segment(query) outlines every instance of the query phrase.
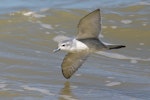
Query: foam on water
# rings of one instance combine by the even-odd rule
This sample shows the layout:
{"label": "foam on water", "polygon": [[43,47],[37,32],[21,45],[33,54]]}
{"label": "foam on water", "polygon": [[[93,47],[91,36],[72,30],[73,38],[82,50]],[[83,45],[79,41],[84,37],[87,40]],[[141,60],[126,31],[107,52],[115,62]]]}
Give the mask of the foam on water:
{"label": "foam on water", "polygon": [[53,29],[52,25],[43,23],[41,21],[37,21],[34,23],[40,24],[41,27],[44,28],[53,30],[54,28]]}
{"label": "foam on water", "polygon": [[56,95],[54,94],[49,92],[51,91],[48,90],[34,87],[31,87],[27,85],[22,85],[21,87],[26,90],[33,91],[41,92],[42,93],[48,95]]}
{"label": "foam on water", "polygon": [[115,77],[109,76],[109,77],[106,78],[110,79],[115,79]]}
{"label": "foam on water", "polygon": [[35,53],[41,53],[41,51],[36,50]]}
{"label": "foam on water", "polygon": [[45,34],[50,35],[48,34],[52,34],[49,32],[45,32]]}
{"label": "foam on water", "polygon": [[65,99],[66,100],[79,100],[77,99],[72,98],[72,96],[66,95],[58,95],[61,97]]}
{"label": "foam on water", "polygon": [[106,82],[105,86],[110,86],[108,87],[114,86],[121,85],[121,82],[115,81],[114,82],[115,77],[110,76],[106,78],[108,78],[108,80]]}
{"label": "foam on water", "polygon": [[[55,31],[55,33],[60,34],[63,34],[67,32],[63,31]],[[59,35],[58,34],[58,36],[59,36]],[[60,36],[61,36],[62,35],[60,35]]]}
{"label": "foam on water", "polygon": [[111,26],[112,29],[116,29],[118,27],[116,26]]}
{"label": "foam on water", "polygon": [[51,29],[55,29],[49,24],[40,23],[40,25],[44,28]]}
{"label": "foam on water", "polygon": [[29,17],[29,16],[37,18],[47,17],[45,15],[37,14],[36,12],[30,11],[28,12],[22,12],[22,15]]}
{"label": "foam on water", "polygon": [[148,24],[144,23],[141,25],[145,26]]}
{"label": "foam on water", "polygon": [[116,86],[121,84],[121,82],[110,82],[105,85],[107,86]]}
{"label": "foam on water", "polygon": [[30,16],[34,14],[34,12],[26,12],[22,13],[24,16]]}
{"label": "foam on water", "polygon": [[106,26],[102,26],[103,29],[109,28]]}
{"label": "foam on water", "polygon": [[0,89],[2,89],[6,87],[8,85],[6,84],[0,84]]}
{"label": "foam on water", "polygon": [[137,48],[135,49],[141,51],[143,49],[141,48]]}
{"label": "foam on water", "polygon": [[75,76],[81,76],[81,74],[75,74]]}
{"label": "foam on water", "polygon": [[134,64],[137,63],[138,63],[138,61],[134,59],[131,59],[130,62]]}
{"label": "foam on water", "polygon": [[140,46],[141,44],[141,46],[145,44],[143,43],[139,43]]}
{"label": "foam on water", "polygon": [[122,23],[127,24],[133,23],[132,22],[132,20],[127,19],[125,20],[121,20]]}

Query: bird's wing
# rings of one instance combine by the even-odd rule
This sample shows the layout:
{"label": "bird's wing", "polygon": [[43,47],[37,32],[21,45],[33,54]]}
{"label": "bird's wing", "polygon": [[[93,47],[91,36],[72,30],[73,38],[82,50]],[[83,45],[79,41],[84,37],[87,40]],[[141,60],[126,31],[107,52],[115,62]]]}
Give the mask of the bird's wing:
{"label": "bird's wing", "polygon": [[100,9],[98,9],[90,13],[81,19],[78,25],[78,28],[77,39],[93,38],[98,38],[98,36],[101,30],[101,22]]}
{"label": "bird's wing", "polygon": [[78,52],[74,53],[68,53],[65,57],[63,61],[61,66],[62,68],[62,72],[65,78],[67,79],[71,77],[78,69],[83,63],[86,59],[87,58],[89,53],[87,52]]}

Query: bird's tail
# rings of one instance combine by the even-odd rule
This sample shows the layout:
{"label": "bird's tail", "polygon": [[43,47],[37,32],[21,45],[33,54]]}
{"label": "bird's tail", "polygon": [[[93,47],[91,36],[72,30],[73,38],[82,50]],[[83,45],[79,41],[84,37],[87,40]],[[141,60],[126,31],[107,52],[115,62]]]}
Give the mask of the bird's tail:
{"label": "bird's tail", "polygon": [[118,49],[126,47],[125,45],[117,45],[109,44],[111,45],[106,45],[107,49],[109,50],[114,49]]}

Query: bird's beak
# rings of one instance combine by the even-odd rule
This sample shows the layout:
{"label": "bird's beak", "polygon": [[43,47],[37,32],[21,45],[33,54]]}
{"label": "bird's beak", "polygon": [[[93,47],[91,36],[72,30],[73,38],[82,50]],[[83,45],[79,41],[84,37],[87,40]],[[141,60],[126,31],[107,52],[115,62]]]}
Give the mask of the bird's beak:
{"label": "bird's beak", "polygon": [[61,50],[59,49],[61,48],[56,48],[58,49],[54,49],[53,52],[55,53]]}

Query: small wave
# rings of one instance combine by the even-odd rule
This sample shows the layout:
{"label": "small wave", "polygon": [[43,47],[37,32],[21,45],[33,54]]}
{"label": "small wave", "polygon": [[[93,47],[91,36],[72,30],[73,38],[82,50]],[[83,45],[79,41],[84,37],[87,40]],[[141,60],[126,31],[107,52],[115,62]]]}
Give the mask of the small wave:
{"label": "small wave", "polygon": [[49,29],[55,29],[49,24],[45,24],[40,21],[35,22],[41,25],[41,27]]}
{"label": "small wave", "polygon": [[39,53],[38,54],[42,52],[37,50],[36,49],[35,53]]}
{"label": "small wave", "polygon": [[104,29],[108,28],[108,27],[103,25],[102,28]]}
{"label": "small wave", "polygon": [[51,94],[49,90],[39,88],[27,86],[28,85],[24,85],[20,87],[24,88],[22,89],[33,91],[37,91],[47,95],[54,95],[52,92]]}
{"label": "small wave", "polygon": [[134,57],[126,56],[121,54],[115,53],[113,53],[101,51],[96,53],[98,53],[98,54],[108,57],[118,59],[124,59],[131,60],[131,63],[137,63],[137,61],[150,61],[150,58],[144,59],[138,57]]}
{"label": "small wave", "polygon": [[41,23],[41,25],[43,28],[52,29],[54,28],[49,24],[45,24]]}
{"label": "small wave", "polygon": [[81,74],[75,74],[75,76],[81,76]]}
{"label": "small wave", "polygon": [[28,12],[22,12],[22,15],[27,16],[27,17],[30,16],[37,18],[46,17],[45,15],[38,14],[34,12],[30,11]]}
{"label": "small wave", "polygon": [[131,20],[125,19],[127,20],[121,20],[121,22],[125,24],[129,24],[132,23],[132,20]]}
{"label": "small wave", "polygon": [[129,62],[133,63],[137,63],[138,61],[134,59],[130,59],[132,60]]}
{"label": "small wave", "polygon": [[145,23],[141,24],[144,26],[147,26],[147,24]]}
{"label": "small wave", "polygon": [[112,29],[117,29],[117,26],[111,26]]}
{"label": "small wave", "polygon": [[120,85],[122,83],[120,82],[109,82],[111,83],[107,83],[106,86],[113,86]]}
{"label": "small wave", "polygon": [[48,34],[52,34],[49,32],[45,32],[45,34],[50,35]]}
{"label": "small wave", "polygon": [[36,13],[32,16],[36,18],[47,17],[45,15],[37,14]]}
{"label": "small wave", "polygon": [[139,43],[140,46],[141,44],[141,46],[145,44],[143,43]]}
{"label": "small wave", "polygon": [[6,87],[8,85],[6,84],[0,84],[0,89],[2,89]]}
{"label": "small wave", "polygon": [[77,99],[72,98],[72,96],[66,95],[59,95],[60,97],[65,99],[66,100],[79,100]]}
{"label": "small wave", "polygon": [[136,50],[140,50],[139,51],[143,49],[141,48],[136,48]]}
{"label": "small wave", "polygon": [[24,16],[30,16],[34,14],[34,12],[26,12],[22,13]]}
{"label": "small wave", "polygon": [[109,76],[109,77],[106,78],[110,79],[115,79],[115,77]]}

